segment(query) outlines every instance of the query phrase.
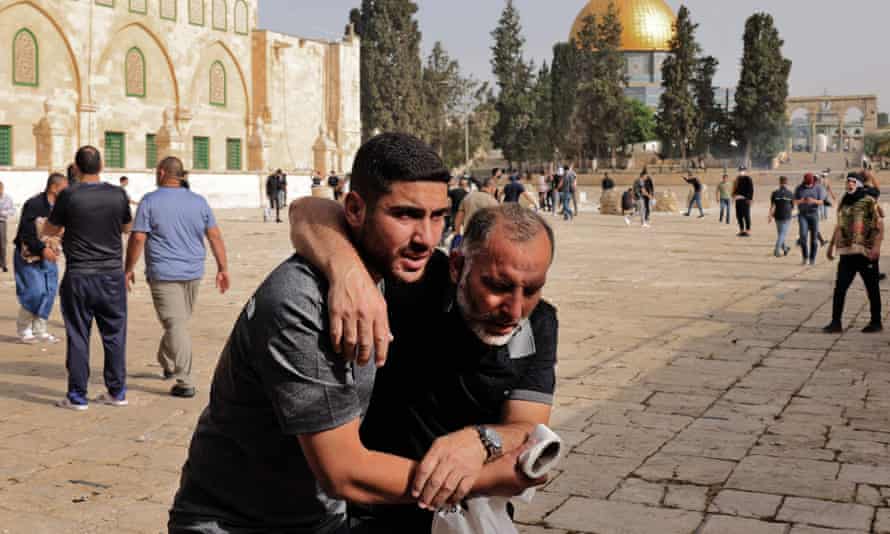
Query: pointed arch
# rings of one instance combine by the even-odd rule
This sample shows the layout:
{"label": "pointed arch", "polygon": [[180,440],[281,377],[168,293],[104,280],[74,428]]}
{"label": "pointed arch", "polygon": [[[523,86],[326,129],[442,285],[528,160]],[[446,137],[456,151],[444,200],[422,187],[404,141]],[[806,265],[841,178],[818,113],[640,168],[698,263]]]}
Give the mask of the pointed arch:
{"label": "pointed arch", "polygon": [[213,0],[212,9],[212,26],[214,30],[228,31],[228,6],[226,0]]}
{"label": "pointed arch", "polygon": [[247,3],[243,0],[236,0],[234,8],[234,29],[236,34],[247,35],[249,32],[250,23],[249,18],[249,11]]}
{"label": "pointed arch", "polygon": [[173,62],[166,47],[157,34],[142,22],[130,22],[119,27],[112,32],[112,37],[105,49],[99,57],[98,65],[103,65],[109,58],[116,48],[116,37],[123,32],[132,27],[135,27],[145,32],[157,46],[161,53],[167,66],[173,87],[175,104],[177,108],[180,106],[180,88]]}

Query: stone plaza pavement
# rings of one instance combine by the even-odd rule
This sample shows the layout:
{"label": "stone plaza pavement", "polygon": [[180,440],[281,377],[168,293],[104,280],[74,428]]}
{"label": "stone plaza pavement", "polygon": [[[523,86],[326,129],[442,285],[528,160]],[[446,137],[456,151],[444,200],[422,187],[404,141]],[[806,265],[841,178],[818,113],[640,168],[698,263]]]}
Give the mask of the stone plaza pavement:
{"label": "stone plaza pavement", "polygon": [[[652,229],[624,225],[623,219],[584,212],[572,225],[553,219],[558,235],[558,253],[545,296],[560,308],[559,396],[552,425],[572,447],[559,472],[517,516],[524,533],[669,534],[769,534],[890,533],[890,334],[866,336],[857,331],[868,321],[863,288],[857,280],[848,299],[847,318],[853,329],[842,335],[823,335],[819,329],[828,322],[834,267],[821,256],[817,267],[801,267],[797,250],[782,260],[771,257],[774,228],[767,225],[764,205],[754,212],[754,237],[745,240],[735,237],[737,227],[718,224],[713,212],[705,219],[656,214]],[[0,447],[0,533],[166,532],[166,515],[195,422],[207,399],[208,385],[218,354],[242,305],[267,272],[290,253],[284,225],[263,225],[253,211],[218,212],[230,253],[234,289],[223,297],[214,291],[211,277],[205,281],[193,325],[198,398],[190,400],[170,398],[154,357],[159,330],[142,277],[130,300],[130,407],[92,406],[86,414],[64,411],[51,406],[65,391],[64,346],[23,346],[12,337],[16,307],[11,275],[0,275],[0,280]],[[92,396],[102,391],[100,346],[94,339]],[[57,311],[52,322],[55,333],[63,332]]]}

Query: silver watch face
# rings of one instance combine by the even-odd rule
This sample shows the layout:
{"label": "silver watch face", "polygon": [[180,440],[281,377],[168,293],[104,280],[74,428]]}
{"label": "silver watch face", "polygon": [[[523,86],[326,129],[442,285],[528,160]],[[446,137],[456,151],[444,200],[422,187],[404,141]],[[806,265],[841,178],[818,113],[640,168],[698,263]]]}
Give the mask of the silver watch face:
{"label": "silver watch face", "polygon": [[502,448],[502,440],[500,435],[494,430],[486,426],[484,429],[485,438],[490,444],[491,448],[495,449],[499,452]]}

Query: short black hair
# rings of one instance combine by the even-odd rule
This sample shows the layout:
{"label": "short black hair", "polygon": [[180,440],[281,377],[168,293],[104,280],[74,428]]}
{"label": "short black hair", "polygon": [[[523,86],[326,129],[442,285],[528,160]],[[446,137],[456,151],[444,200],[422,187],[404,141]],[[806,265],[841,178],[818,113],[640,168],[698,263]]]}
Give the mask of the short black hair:
{"label": "short black hair", "polygon": [[186,175],[182,161],[178,157],[172,156],[168,156],[159,162],[158,169],[163,170],[165,174],[168,178],[178,178],[183,179]]}
{"label": "short black hair", "polygon": [[87,145],[80,148],[77,152],[75,158],[75,163],[80,173],[87,175],[96,175],[101,171],[102,163],[101,154],[98,149],[89,145]]}
{"label": "short black hair", "polygon": [[46,184],[45,192],[48,192],[51,187],[58,184],[68,180],[66,176],[59,173],[51,173],[48,177]]}
{"label": "short black hair", "polygon": [[492,177],[496,176],[501,170],[502,169],[496,167],[492,169],[491,174]]}
{"label": "short black hair", "polygon": [[119,178],[119,182],[123,182],[127,181],[128,183],[129,179],[127,176],[122,176]]}
{"label": "short black hair", "polygon": [[447,185],[450,179],[450,173],[436,152],[427,144],[412,135],[401,133],[384,133],[370,139],[357,152],[352,170],[351,188],[369,204],[373,204],[381,196],[391,192],[392,182],[439,182]]}

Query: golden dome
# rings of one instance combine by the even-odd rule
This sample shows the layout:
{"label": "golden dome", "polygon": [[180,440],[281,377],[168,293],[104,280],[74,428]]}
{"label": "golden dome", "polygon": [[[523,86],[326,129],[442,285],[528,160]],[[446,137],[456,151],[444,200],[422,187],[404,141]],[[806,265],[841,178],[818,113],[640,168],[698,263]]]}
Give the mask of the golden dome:
{"label": "golden dome", "polygon": [[675,14],[664,0],[589,0],[586,6],[581,10],[572,27],[571,37],[574,38],[581,30],[587,17],[593,15],[600,21],[602,16],[607,13],[610,2],[614,3],[619,12],[619,17],[623,28],[621,49],[625,51],[666,51],[670,50],[669,43],[674,33]]}

